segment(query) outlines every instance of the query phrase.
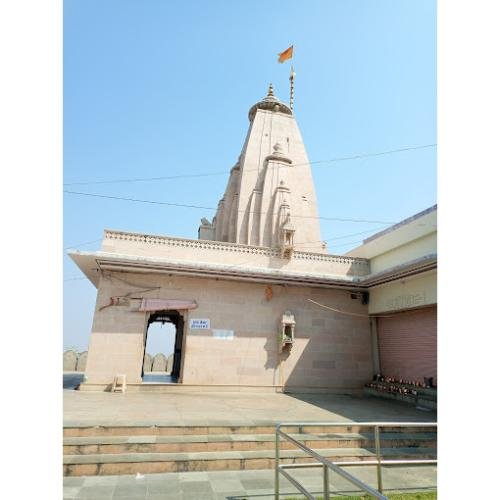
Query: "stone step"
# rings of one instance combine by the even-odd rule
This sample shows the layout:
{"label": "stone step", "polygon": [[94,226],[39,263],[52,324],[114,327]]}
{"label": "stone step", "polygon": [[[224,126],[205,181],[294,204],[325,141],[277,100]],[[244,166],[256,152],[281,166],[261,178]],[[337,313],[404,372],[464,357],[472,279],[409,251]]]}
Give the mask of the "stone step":
{"label": "stone step", "polygon": [[373,388],[365,387],[363,389],[363,394],[366,396],[375,397],[400,401],[411,404],[411,405],[415,405],[417,400],[417,396],[404,394],[394,393],[382,391]]}
{"label": "stone step", "polygon": [[405,383],[400,384],[399,382],[374,381],[370,383],[372,383],[386,387],[394,386],[398,388],[404,388],[417,391],[418,395],[426,395],[432,398],[437,398],[437,388],[425,387],[417,387],[410,384],[403,384]]}
{"label": "stone step", "polygon": [[372,396],[403,401],[411,404],[415,404],[418,406],[419,401],[424,400],[429,402],[433,402],[432,408],[436,410],[437,404],[437,389],[433,388],[416,388],[405,384],[381,382],[373,382],[381,386],[389,388],[390,386],[394,386],[398,388],[404,388],[414,390],[418,393],[414,395],[410,394],[401,394],[397,392],[391,392],[375,388],[365,386],[362,393],[366,396]]}
{"label": "stone step", "polygon": [[[64,476],[116,475],[123,474],[202,471],[219,470],[273,469],[276,456],[274,450],[260,450],[258,451],[233,451],[178,453],[143,453],[109,454],[67,455],[63,457]],[[318,449],[317,452],[333,461],[352,461],[373,459],[375,455],[374,449],[350,448]],[[381,448],[382,457],[388,459],[434,459],[436,455],[436,448]],[[282,463],[296,463],[315,462],[313,458],[308,456],[301,450],[281,450]]]}
{"label": "stone step", "polygon": [[417,408],[422,408],[430,410],[437,410],[437,401],[425,398],[421,398],[420,395],[417,399],[416,404]]}
{"label": "stone step", "polygon": [[411,404],[415,406],[419,409],[437,410],[437,396],[430,394],[424,394],[419,391],[417,395],[408,395],[381,391],[373,388],[365,387],[362,392],[365,396],[396,400]]}
{"label": "stone step", "polygon": [[[191,452],[273,450],[275,445],[275,436],[271,434],[254,434],[250,435],[236,434],[221,435],[141,436],[102,436],[80,437],[66,437],[63,441],[64,455],[143,453],[157,453],[172,452],[176,453]],[[303,433],[290,435],[310,448],[369,448],[375,446],[372,433],[307,434]],[[381,433],[381,447],[435,447],[437,437],[435,433]],[[282,439],[281,449],[294,449],[295,445]]]}
{"label": "stone step", "polygon": [[[66,425],[63,430],[63,437],[108,436],[137,436],[192,435],[245,434],[275,434],[276,425],[262,425],[234,426],[218,425],[196,426],[147,426],[143,425],[125,426],[100,425],[96,426],[76,426]],[[312,433],[358,433],[366,432],[368,428],[357,424],[350,426],[339,426],[333,425],[325,427],[304,425],[300,428],[296,426],[282,427],[285,432],[298,434],[303,432]],[[411,429],[411,433],[429,432],[429,428],[423,427],[406,428],[396,427],[385,427],[384,432],[403,433]]]}

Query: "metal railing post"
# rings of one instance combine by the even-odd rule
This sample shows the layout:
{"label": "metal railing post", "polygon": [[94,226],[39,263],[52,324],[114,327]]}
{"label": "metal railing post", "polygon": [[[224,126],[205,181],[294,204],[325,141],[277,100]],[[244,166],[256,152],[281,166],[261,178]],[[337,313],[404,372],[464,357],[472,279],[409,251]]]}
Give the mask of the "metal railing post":
{"label": "metal railing post", "polygon": [[327,466],[323,464],[323,484],[324,496],[324,500],[330,500],[329,476],[329,470]]}
{"label": "metal railing post", "polygon": [[[330,500],[330,484],[329,480],[330,470],[339,475],[372,497],[382,500],[389,500],[383,493],[382,466],[421,465],[437,465],[437,459],[395,460],[386,460],[382,458],[381,449],[380,429],[396,427],[397,428],[419,428],[437,428],[437,423],[395,422],[360,422],[356,424],[362,427],[373,428],[376,454],[375,460],[336,461],[335,463],[320,454],[307,446],[298,435],[296,439],[288,433],[282,431],[280,427],[297,427],[299,435],[304,432],[304,427],[330,427],[334,426],[347,427],[352,427],[353,423],[337,422],[287,422],[276,425],[275,488],[275,500],[279,500],[280,492],[280,473],[309,500],[314,500],[315,496],[311,493],[296,479],[287,472],[288,469],[319,468],[323,468],[323,486],[324,500]],[[280,464],[280,450],[281,440],[285,440],[293,444],[308,455],[316,460],[316,462]],[[361,465],[372,466],[377,466],[378,491],[346,471],[342,467]]]}
{"label": "metal railing post", "polygon": [[380,440],[380,433],[379,426],[375,424],[374,428],[375,442],[375,446],[377,461],[377,476],[378,490],[382,495],[383,493],[382,472],[381,467],[381,463]]}
{"label": "metal railing post", "polygon": [[280,443],[279,428],[278,424],[276,428],[275,451],[275,500],[279,500],[280,490],[280,475],[279,471],[280,451]]}

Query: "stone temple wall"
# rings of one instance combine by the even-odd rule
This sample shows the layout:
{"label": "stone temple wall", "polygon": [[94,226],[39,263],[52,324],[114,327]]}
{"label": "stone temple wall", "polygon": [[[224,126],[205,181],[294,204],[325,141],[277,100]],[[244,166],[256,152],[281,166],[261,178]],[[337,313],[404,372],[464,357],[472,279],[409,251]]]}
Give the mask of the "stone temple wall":
{"label": "stone temple wall", "polygon": [[[145,355],[143,369],[145,373],[154,371],[155,372],[163,372],[170,373],[172,368],[173,355],[167,356],[162,353],[156,353],[154,356],[148,353]],[[79,353],[71,349],[63,352],[63,371],[69,371],[84,372],[86,368],[87,356],[87,351],[81,352]]]}
{"label": "stone temple wall", "polygon": [[[372,376],[371,338],[368,307],[346,290],[305,286],[290,286],[252,282],[147,273],[127,273],[122,277],[119,272],[113,272],[100,280],[86,370],[88,386],[111,384],[116,373],[126,374],[128,383],[141,383],[149,313],[140,310],[140,302],[136,300],[108,307],[110,297],[126,296],[132,289],[158,287],[154,292],[156,298],[196,301],[196,309],[183,312],[184,326],[181,350],[180,383],[191,385],[220,385],[266,387],[283,387],[294,392],[316,390],[343,393],[358,393]],[[288,310],[294,314],[296,324],[294,345],[281,352],[278,347],[281,316]],[[204,321],[208,328],[196,328],[200,320]],[[335,310],[326,309],[323,304]]]}

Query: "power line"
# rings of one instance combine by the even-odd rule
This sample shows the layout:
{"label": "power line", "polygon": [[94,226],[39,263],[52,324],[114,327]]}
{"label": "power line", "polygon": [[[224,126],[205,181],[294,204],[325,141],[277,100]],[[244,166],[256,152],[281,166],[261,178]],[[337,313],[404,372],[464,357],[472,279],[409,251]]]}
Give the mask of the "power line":
{"label": "power line", "polygon": [[116,179],[112,180],[92,181],[87,181],[67,183],[63,183],[64,186],[83,185],[99,184],[120,183],[146,182],[149,181],[172,180],[177,179],[188,178],[207,177],[211,176],[224,175],[228,173],[227,171],[220,171],[218,172],[212,172],[201,174],[182,174],[170,176],[164,176],[144,178]]}
{"label": "power line", "polygon": [[[183,174],[168,176],[163,176],[144,178],[137,178],[119,179],[95,181],[86,181],[66,183],[62,185],[67,186],[86,185],[97,184],[126,183],[143,182],[180,179],[205,177],[223,175],[227,175],[228,171],[188,174]],[[297,167],[311,165],[317,165],[347,161],[371,157],[375,157],[385,155],[428,148],[438,146],[434,143],[430,144],[402,148],[373,153],[369,153],[343,157],[338,157],[330,159],[314,161],[306,163],[293,164],[292,167]],[[246,172],[255,171],[260,169],[247,169]]]}
{"label": "power line", "polygon": [[323,240],[324,241],[329,241],[342,239],[354,236],[362,235],[363,234],[372,233],[373,231],[377,231],[384,228],[384,226],[381,226],[381,227],[364,231],[353,233],[348,234],[337,237],[334,237]]}
{"label": "power line", "polygon": [[330,246],[333,247],[341,247],[349,245],[353,245],[356,244],[363,243],[364,240],[355,240],[357,241],[352,241],[338,244],[332,245]]}
{"label": "power line", "polygon": [[307,299],[308,301],[313,303],[321,307],[338,313],[341,314],[352,316],[360,317],[364,317],[368,318],[373,317],[388,318],[397,316],[395,314],[389,315],[384,315],[376,314],[378,315],[367,314],[363,314],[346,311],[345,311],[328,306],[325,305],[311,299]]}
{"label": "power line", "polygon": [[[203,210],[217,211],[217,208],[197,205],[168,202],[153,200],[147,200],[115,196],[92,193],[74,192],[76,191],[63,190],[64,193],[82,196],[102,198],[140,203],[188,208],[202,209]],[[396,224],[396,222],[390,221],[371,220],[361,219],[355,219],[331,217],[298,215],[294,215],[293,218],[302,218],[326,220],[342,222],[364,223],[368,223],[389,225]],[[239,212],[262,215],[268,212],[248,212],[245,210],[239,210]]]}
{"label": "power line", "polygon": [[77,247],[86,245],[98,242],[102,241],[100,240],[102,239],[97,239],[95,240],[89,241],[80,243],[63,248],[63,250],[65,250],[72,249]]}
{"label": "power line", "polygon": [[[364,240],[358,240],[356,241],[352,241],[344,243],[332,245],[329,245],[329,248],[334,248],[341,247],[349,245],[355,245],[353,244],[363,243]],[[304,252],[306,248],[311,248],[311,245],[306,245],[308,246],[304,246],[297,249]]]}
{"label": "power line", "polygon": [[[338,240],[348,238],[354,236],[370,233],[373,233],[382,229],[386,229],[386,226],[382,226],[380,227],[360,232],[354,233],[352,233],[345,235],[323,239],[322,240],[310,241],[299,242],[293,243],[296,245],[302,245],[312,243],[320,243],[328,241]],[[335,246],[341,246],[339,245],[332,245]]]}
{"label": "power line", "polygon": [[[423,149],[437,146],[437,143],[433,143],[431,144],[421,145],[401,148],[397,149],[373,153],[360,154],[351,156],[341,157],[334,158],[334,159],[309,162],[309,164],[314,165],[325,163],[338,162],[365,158],[370,157],[375,157],[389,154],[393,154],[408,151]],[[306,165],[308,164],[302,164],[299,166]]]}

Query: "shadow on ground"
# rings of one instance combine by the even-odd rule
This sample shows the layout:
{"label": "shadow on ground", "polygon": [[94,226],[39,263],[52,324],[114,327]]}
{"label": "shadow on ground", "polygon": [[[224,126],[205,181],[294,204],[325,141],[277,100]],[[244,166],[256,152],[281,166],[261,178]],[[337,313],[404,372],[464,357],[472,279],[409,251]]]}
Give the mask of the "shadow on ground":
{"label": "shadow on ground", "polygon": [[287,396],[341,416],[347,419],[359,422],[366,421],[391,421],[395,419],[398,421],[426,421],[433,422],[437,421],[437,415],[436,411],[423,409],[417,409],[414,405],[400,401],[364,396],[333,395],[327,394],[286,393]]}

